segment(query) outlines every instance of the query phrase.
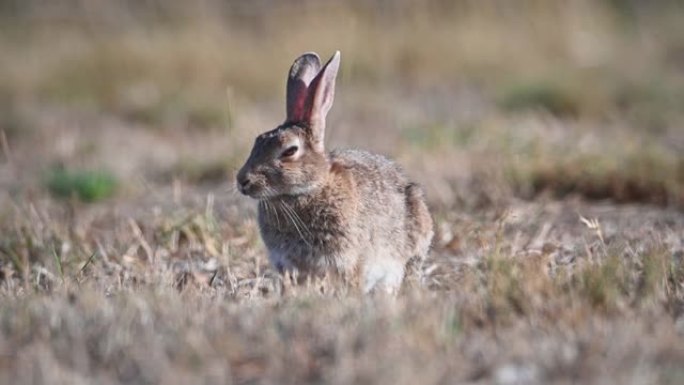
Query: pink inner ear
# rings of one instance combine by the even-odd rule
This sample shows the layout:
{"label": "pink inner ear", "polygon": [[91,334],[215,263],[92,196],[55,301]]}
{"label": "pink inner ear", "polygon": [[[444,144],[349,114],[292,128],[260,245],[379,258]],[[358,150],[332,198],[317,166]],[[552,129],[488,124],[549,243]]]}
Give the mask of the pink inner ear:
{"label": "pink inner ear", "polygon": [[288,86],[288,97],[287,120],[294,123],[303,121],[306,110],[306,105],[308,94],[308,85],[301,79],[290,79]]}
{"label": "pink inner ear", "polygon": [[309,86],[311,82],[318,73],[320,66],[320,59],[316,54],[310,52],[302,55],[296,59],[291,68],[288,78],[286,104],[287,121],[295,123],[305,120],[306,106],[310,91]]}

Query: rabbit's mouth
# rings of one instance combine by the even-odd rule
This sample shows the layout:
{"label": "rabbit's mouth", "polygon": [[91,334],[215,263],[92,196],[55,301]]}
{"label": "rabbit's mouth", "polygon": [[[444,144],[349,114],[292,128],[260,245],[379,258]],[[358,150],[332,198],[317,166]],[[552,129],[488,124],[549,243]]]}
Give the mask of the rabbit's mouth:
{"label": "rabbit's mouth", "polygon": [[238,189],[240,193],[251,198],[259,200],[267,198],[273,194],[268,194],[267,190],[261,186],[255,183],[253,183],[246,185],[238,183]]}
{"label": "rabbit's mouth", "polygon": [[239,181],[237,184],[237,188],[240,193],[251,198],[258,200],[266,200],[274,198],[278,196],[279,194],[271,188],[260,183],[256,182],[251,182]]}
{"label": "rabbit's mouth", "polygon": [[260,199],[261,195],[268,191],[261,182],[261,178],[250,173],[240,171],[237,176],[236,181],[236,186],[239,192],[244,195],[256,199]]}

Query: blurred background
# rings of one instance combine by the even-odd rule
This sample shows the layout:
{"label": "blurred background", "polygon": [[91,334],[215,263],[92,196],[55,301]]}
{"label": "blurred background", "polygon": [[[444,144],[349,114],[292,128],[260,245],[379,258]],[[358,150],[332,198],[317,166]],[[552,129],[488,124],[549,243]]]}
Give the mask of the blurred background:
{"label": "blurred background", "polygon": [[1,0],[0,5],[0,199],[5,202],[26,197],[75,198],[88,202],[103,200],[134,202],[169,191],[203,195],[210,190],[219,198],[233,196],[233,175],[247,156],[255,135],[279,124],[284,118],[285,75],[292,61],[304,51],[316,51],[325,60],[338,48],[343,54],[336,101],[329,117],[328,148],[358,146],[396,158],[427,188],[430,202],[437,209],[459,208],[467,210],[505,203],[513,198],[576,197],[624,202],[644,202],[681,208],[684,204],[684,7],[680,1],[603,0],[589,1],[443,1],[329,1],[295,0],[215,1]]}

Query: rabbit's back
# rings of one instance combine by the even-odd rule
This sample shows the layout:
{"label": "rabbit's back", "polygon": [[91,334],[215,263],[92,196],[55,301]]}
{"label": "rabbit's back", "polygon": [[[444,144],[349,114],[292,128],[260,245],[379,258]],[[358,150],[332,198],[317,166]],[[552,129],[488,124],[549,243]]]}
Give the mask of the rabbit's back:
{"label": "rabbit's back", "polygon": [[[390,214],[398,214],[395,205],[400,204],[403,192],[409,181],[401,167],[396,163],[384,156],[357,149],[346,149],[342,150],[336,150],[330,153],[330,160],[333,168],[343,168],[351,174],[363,204],[367,210],[381,212],[386,216]],[[389,207],[395,209],[388,212]]]}
{"label": "rabbit's back", "polygon": [[380,254],[390,253],[394,259],[398,259],[404,262],[413,257],[425,258],[432,238],[432,220],[424,200],[422,189],[416,184],[411,182],[398,164],[384,156],[360,150],[334,150],[330,155],[332,167],[343,167],[351,174],[356,190],[359,204],[356,228],[359,237],[368,241]]}

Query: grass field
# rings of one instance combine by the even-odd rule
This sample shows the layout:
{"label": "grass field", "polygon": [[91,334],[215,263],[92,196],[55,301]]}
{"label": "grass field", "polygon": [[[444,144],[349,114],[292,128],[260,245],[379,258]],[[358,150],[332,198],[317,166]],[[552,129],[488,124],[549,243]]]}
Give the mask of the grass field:
{"label": "grass field", "polygon": [[[169,2],[52,1],[0,1],[0,384],[189,384],[369,384],[373,383],[422,384],[678,384],[684,382],[684,8],[675,1],[444,1],[349,2],[343,5],[331,1]],[[255,135],[280,123],[284,116],[284,77],[294,57],[312,49],[327,57],[337,49],[342,50],[342,65],[327,135],[328,147],[360,147],[396,158],[426,190],[437,232],[429,260],[408,278],[397,298],[366,297],[324,281],[296,287],[284,282],[269,265],[256,226],[255,203],[235,192],[233,177],[250,150]]]}

